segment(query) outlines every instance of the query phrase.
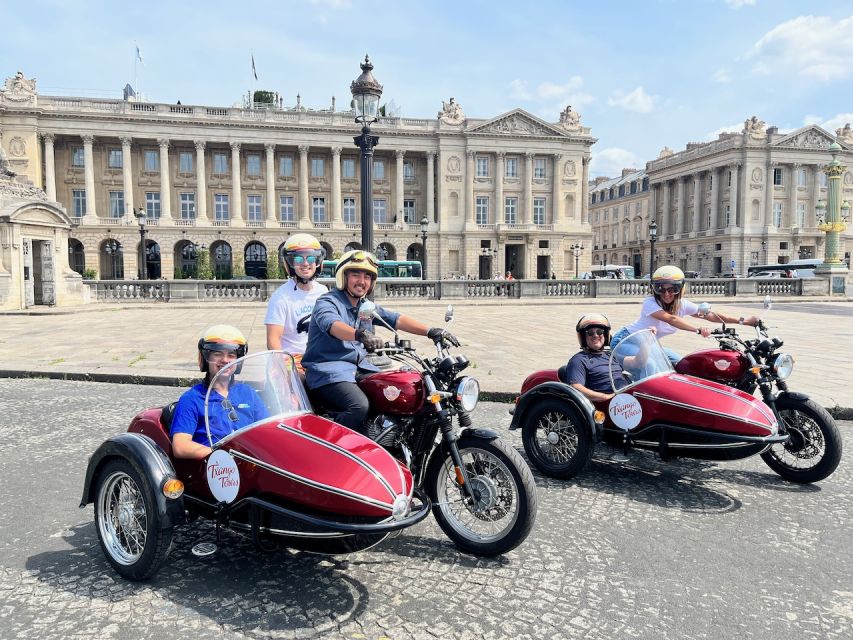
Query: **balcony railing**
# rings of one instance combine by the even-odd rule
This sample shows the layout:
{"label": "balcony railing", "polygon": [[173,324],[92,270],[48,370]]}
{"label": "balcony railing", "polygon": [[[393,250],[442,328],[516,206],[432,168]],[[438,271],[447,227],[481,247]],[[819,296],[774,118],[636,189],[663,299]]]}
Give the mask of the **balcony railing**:
{"label": "balcony railing", "polygon": [[181,226],[192,227],[196,226],[196,220],[193,218],[179,218],[175,220],[175,226]]}
{"label": "balcony railing", "polygon": [[246,226],[252,228],[264,228],[266,225],[265,220],[249,220],[246,222]]}

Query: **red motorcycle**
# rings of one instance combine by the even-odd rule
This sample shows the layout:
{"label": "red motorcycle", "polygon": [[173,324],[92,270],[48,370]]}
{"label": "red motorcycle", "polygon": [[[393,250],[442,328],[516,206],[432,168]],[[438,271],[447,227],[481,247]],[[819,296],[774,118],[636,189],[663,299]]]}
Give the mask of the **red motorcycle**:
{"label": "red motorcycle", "polygon": [[[603,441],[628,453],[633,448],[655,451],[663,461],[679,457],[713,460],[735,460],[761,454],[773,470],[786,479],[797,482],[813,482],[827,477],[837,466],[840,455],[840,442],[833,424],[825,433],[826,448],[821,452],[819,464],[805,470],[784,459],[777,448],[803,450],[803,446],[790,441],[801,436],[781,425],[773,409],[748,393],[716,382],[676,372],[651,331],[641,331],[625,337],[611,353],[611,370],[623,371],[627,386],[611,374],[614,397],[594,404],[566,382],[565,369],[537,371],[526,378],[512,413],[511,429],[521,428],[524,449],[531,462],[545,474],[556,478],[570,478],[582,471],[591,458],[596,444]],[[781,404],[786,412],[790,405]]]}
{"label": "red motorcycle", "polygon": [[[676,372],[711,380],[754,395],[757,388],[765,404],[772,410],[780,425],[780,432],[789,436],[787,441],[770,446],[761,455],[763,460],[781,476],[790,481],[807,483],[824,479],[836,469],[842,456],[842,441],[837,425],[829,413],[803,393],[788,390],[787,380],[793,371],[794,358],[781,350],[784,342],[777,337],[770,337],[767,326],[760,320],[755,329],[755,338],[749,339],[740,336],[735,328],[723,326],[710,332],[718,343],[718,348],[694,352],[681,359],[675,366]],[[699,310],[701,315],[714,315],[708,304],[703,302]],[[765,299],[765,308],[770,308],[770,301]]]}

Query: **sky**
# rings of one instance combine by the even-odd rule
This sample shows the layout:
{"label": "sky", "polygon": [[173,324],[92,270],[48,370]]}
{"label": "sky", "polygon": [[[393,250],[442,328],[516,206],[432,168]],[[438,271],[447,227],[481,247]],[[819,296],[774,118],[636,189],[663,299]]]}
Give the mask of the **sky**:
{"label": "sky", "polygon": [[[403,117],[432,118],[452,95],[469,117],[489,119],[519,107],[549,122],[557,122],[561,110],[570,104],[598,141],[592,148],[591,176],[617,176],[624,167],[642,168],[666,146],[678,151],[688,143],[713,140],[720,131],[740,131],[744,120],[754,115],[784,132],[815,123],[831,132],[853,119],[853,0],[822,3],[787,0],[574,0],[527,2],[443,0],[396,2],[370,0],[184,1],[150,0],[138,3],[76,0],[0,0],[0,79],[19,71],[37,79],[40,94],[121,98],[121,87],[130,82],[154,102],[231,106],[253,89],[277,90],[291,106],[299,93],[306,108],[328,108],[334,95],[338,109],[348,108],[350,82],[360,74],[359,63],[369,53],[386,100],[400,105]],[[258,80],[251,75],[253,56]]]}

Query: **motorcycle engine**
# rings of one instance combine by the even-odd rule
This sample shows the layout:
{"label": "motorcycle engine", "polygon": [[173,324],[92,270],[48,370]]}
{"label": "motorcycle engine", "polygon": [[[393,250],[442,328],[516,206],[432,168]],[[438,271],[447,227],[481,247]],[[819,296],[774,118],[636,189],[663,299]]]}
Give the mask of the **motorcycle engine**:
{"label": "motorcycle engine", "polygon": [[403,427],[403,422],[387,415],[381,414],[368,424],[367,436],[385,448],[391,448],[395,445]]}

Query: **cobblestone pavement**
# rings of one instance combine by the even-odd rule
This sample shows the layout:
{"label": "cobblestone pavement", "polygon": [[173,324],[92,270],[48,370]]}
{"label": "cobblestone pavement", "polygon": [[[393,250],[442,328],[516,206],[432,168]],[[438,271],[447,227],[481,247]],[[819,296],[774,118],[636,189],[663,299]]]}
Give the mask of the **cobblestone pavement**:
{"label": "cobblestone pavement", "polygon": [[[125,582],[107,564],[98,545],[91,506],[78,509],[87,458],[105,438],[123,430],[135,412],[176,399],[180,388],[23,379],[0,381],[0,476],[3,480],[0,514],[0,638],[25,638],[396,638],[666,638],[849,639],[853,632],[853,558],[848,545],[853,532],[852,422],[841,423],[847,453],[835,475],[817,485],[799,486],[783,482],[757,458],[726,464],[686,461],[664,464],[644,452],[633,454],[629,463],[613,463],[606,449],[599,450],[587,471],[573,482],[536,477],[540,511],[532,534],[519,549],[494,560],[460,554],[430,518],[368,552],[328,558],[290,551],[265,554],[240,537],[226,532],[219,552],[207,560],[194,559],[189,550],[194,541],[213,538],[212,526],[198,523],[179,529],[172,553],[154,580],[140,584]],[[519,449],[518,435],[507,433],[507,405],[482,403],[474,423],[499,429]]]}
{"label": "cobblestone pavement", "polygon": [[[265,346],[264,303],[221,303],[200,305],[157,303],[121,306],[91,305],[75,310],[33,315],[0,314],[0,370],[58,374],[79,373],[142,379],[161,376],[189,379],[198,375],[195,345],[199,335],[209,324],[230,323],[244,330],[254,352]],[[608,315],[615,329],[636,319],[640,303],[617,303],[611,300],[534,301],[514,300],[501,303],[493,301],[455,302],[456,320],[451,330],[462,339],[462,350],[472,362],[471,375],[477,376],[484,392],[516,395],[525,377],[535,369],[560,367],[578,349],[574,325],[581,314],[594,310]],[[779,301],[768,314],[756,300],[731,299],[713,302],[713,307],[735,316],[759,313],[785,342],[785,348],[797,361],[790,383],[791,389],[807,393],[826,408],[843,407],[853,416],[853,385],[832,383],[853,376],[853,304],[847,302]],[[387,307],[399,310],[441,327],[447,303],[397,300],[387,302]],[[715,342],[682,331],[665,339],[665,345],[683,354],[714,346]],[[425,338],[415,337],[414,342],[423,353],[430,353],[431,346]]]}

